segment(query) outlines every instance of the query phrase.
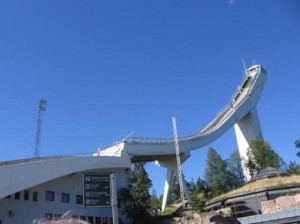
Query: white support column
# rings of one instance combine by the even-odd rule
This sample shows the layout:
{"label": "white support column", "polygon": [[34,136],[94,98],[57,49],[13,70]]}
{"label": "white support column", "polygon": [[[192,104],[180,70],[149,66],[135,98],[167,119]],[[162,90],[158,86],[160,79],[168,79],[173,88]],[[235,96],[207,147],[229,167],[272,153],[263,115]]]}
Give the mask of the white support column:
{"label": "white support column", "polygon": [[172,179],[174,175],[174,169],[172,167],[168,167],[170,168],[167,168],[167,173],[165,182],[163,198],[162,207],[162,211],[164,211],[166,209],[168,197],[171,183]]}
{"label": "white support column", "polygon": [[[162,207],[162,211],[164,211],[166,209],[168,197],[169,196],[169,192],[171,183],[174,176],[175,174],[177,178],[178,181],[178,174],[176,166],[171,166],[167,168],[167,173],[165,182],[163,198]],[[191,202],[190,193],[185,181],[184,179],[183,181],[183,186],[184,194],[188,202]]]}
{"label": "white support column", "polygon": [[[162,207],[162,211],[164,211],[166,209],[168,197],[169,195],[170,186],[172,181],[173,176],[176,175],[178,178],[178,171],[177,166],[176,157],[161,161],[156,161],[156,165],[167,168],[167,172],[166,177],[164,189]],[[190,155],[189,152],[185,152],[185,153],[181,155],[181,162],[183,163],[188,159]],[[185,195],[188,201],[190,202],[190,195],[188,190],[186,184],[183,184]]]}
{"label": "white support column", "polygon": [[[256,140],[263,140],[263,137],[259,120],[256,108],[250,112],[243,118],[234,125],[236,136],[238,146],[241,159],[247,158],[247,151],[249,148],[251,141]],[[248,180],[250,179],[250,176],[248,172],[246,172],[244,165],[242,161],[242,166],[245,178]]]}

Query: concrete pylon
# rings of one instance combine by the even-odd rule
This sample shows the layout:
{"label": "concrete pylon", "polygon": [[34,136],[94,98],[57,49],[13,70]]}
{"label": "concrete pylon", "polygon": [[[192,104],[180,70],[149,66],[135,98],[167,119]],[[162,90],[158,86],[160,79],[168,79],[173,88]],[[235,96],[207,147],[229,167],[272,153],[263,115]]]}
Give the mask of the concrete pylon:
{"label": "concrete pylon", "polygon": [[256,108],[255,108],[251,111],[243,118],[234,125],[235,132],[239,151],[240,156],[242,160],[242,166],[244,175],[246,179],[246,180],[250,180],[250,175],[248,171],[247,171],[245,167],[244,160],[247,159],[247,152],[250,147],[250,145],[251,141],[256,140],[263,140],[263,137],[259,120]]}
{"label": "concrete pylon", "polygon": [[[163,167],[165,167],[167,170],[165,182],[163,197],[162,207],[162,211],[164,211],[166,209],[169,192],[173,177],[176,175],[178,179],[178,173],[176,157],[174,155],[174,158],[171,158],[166,160],[160,161],[156,161],[156,165]],[[190,195],[188,187],[187,188],[186,184],[184,180],[183,186],[184,194],[187,200],[190,202]],[[184,153],[186,154],[181,155],[181,163],[182,163],[189,158],[190,154],[188,153]]]}

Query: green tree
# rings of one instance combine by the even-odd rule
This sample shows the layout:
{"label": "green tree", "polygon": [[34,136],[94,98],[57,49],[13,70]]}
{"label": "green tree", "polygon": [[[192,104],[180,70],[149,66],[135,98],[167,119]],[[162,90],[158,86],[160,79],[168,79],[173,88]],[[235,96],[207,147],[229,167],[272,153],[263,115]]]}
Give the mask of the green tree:
{"label": "green tree", "polygon": [[155,188],[153,188],[151,192],[151,196],[150,200],[151,208],[161,208],[162,202],[160,199],[162,199],[162,197],[158,198],[157,196],[157,192]]}
{"label": "green tree", "polygon": [[[299,136],[298,140],[295,141],[295,145],[299,150],[300,148],[300,138]],[[298,151],[297,154],[298,157],[300,157],[300,151]]]}
{"label": "green tree", "polygon": [[191,194],[193,192],[198,192],[198,193],[203,191],[208,192],[209,192],[209,188],[207,183],[203,178],[202,180],[199,176],[196,181],[195,183],[193,179],[192,180],[190,183],[190,190]]}
{"label": "green tree", "polygon": [[152,182],[148,176],[148,175],[144,167],[144,163],[135,163],[133,166],[132,179],[132,183],[133,187],[132,188],[132,194],[135,201],[140,204],[143,204],[146,209],[150,208],[150,196],[149,191],[152,186]]}
{"label": "green tree", "polygon": [[272,167],[276,169],[283,169],[285,165],[285,163],[281,157],[276,153],[268,143],[261,140],[255,140],[250,143],[250,148],[254,156],[255,161],[260,167],[262,169],[269,167]]}
{"label": "green tree", "polygon": [[190,184],[191,188],[191,206],[193,210],[198,211],[202,211],[202,210],[205,206],[206,203],[208,199],[208,189],[205,181],[203,180],[199,177],[196,182],[195,184],[193,180],[192,180]]}
{"label": "green tree", "polygon": [[205,179],[208,185],[208,186],[211,190],[212,196],[216,196],[226,192],[234,188],[235,186],[235,178],[233,174],[229,171],[228,170],[228,165],[226,161],[221,158],[220,154],[219,154],[212,148],[210,148],[207,154],[206,164],[205,175]]}
{"label": "green tree", "polygon": [[232,174],[234,177],[235,178],[232,180],[236,182],[234,184],[235,188],[242,186],[244,182],[244,178],[245,178],[243,173],[242,164],[241,166],[242,161],[238,150],[237,149],[233,151],[233,152],[230,156],[229,160],[228,161],[228,169]]}
{"label": "green tree", "polygon": [[286,171],[287,173],[296,175],[300,175],[300,168],[299,163],[298,165],[295,161],[293,162],[291,161],[288,165]]}
{"label": "green tree", "polygon": [[118,196],[119,200],[119,204],[123,204],[124,211],[128,218],[132,219],[132,222],[137,224],[142,223],[151,223],[150,216],[149,212],[151,207],[151,197],[148,190],[152,187],[152,182],[149,178],[147,173],[144,167],[144,163],[134,163],[131,173],[131,183],[129,187],[121,189]]}
{"label": "green tree", "polygon": [[189,182],[189,187],[190,193],[194,192],[196,188],[196,185],[193,179],[193,177],[190,183]]}
{"label": "green tree", "polygon": [[245,164],[245,168],[249,173],[250,177],[253,178],[256,173],[260,171],[260,165],[259,167],[255,161],[254,156],[250,149],[248,149],[247,152],[247,158],[243,158],[245,161],[244,166]]}

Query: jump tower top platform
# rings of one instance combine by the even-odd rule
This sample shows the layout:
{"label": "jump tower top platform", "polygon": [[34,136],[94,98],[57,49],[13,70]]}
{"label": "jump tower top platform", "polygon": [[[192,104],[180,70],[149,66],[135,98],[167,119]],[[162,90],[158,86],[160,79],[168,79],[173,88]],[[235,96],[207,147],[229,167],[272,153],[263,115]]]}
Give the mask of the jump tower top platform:
{"label": "jump tower top platform", "polygon": [[[203,147],[217,139],[234,125],[240,156],[246,158],[250,143],[254,140],[263,138],[256,107],[258,101],[264,85],[267,73],[260,65],[255,65],[246,70],[246,74],[230,102],[224,108],[208,125],[201,130],[191,135],[178,138],[181,157],[181,161],[185,161],[190,155],[190,151],[198,149]],[[173,175],[177,175],[177,169],[175,153],[175,142],[174,138],[154,138],[132,137],[129,139],[125,139],[121,142],[109,148],[96,152],[94,156],[129,156],[132,162],[141,162],[156,161],[157,165],[167,168],[167,173],[165,185],[162,209],[165,209],[170,185]],[[246,177],[249,175],[245,173]]]}

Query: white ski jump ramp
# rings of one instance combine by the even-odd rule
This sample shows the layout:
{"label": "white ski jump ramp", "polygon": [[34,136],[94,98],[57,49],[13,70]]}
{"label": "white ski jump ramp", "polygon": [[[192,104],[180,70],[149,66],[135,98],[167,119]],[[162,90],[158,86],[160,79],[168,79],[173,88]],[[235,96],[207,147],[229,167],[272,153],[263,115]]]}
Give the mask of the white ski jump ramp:
{"label": "white ski jump ramp", "polygon": [[[234,125],[239,151],[241,158],[246,158],[250,142],[254,140],[263,138],[258,117],[256,110],[256,106],[265,83],[267,72],[259,65],[255,65],[246,70],[245,76],[231,100],[217,116],[205,127],[196,133],[188,136],[178,138],[181,157],[181,162],[184,162],[190,155],[190,151],[203,147],[217,139]],[[155,138],[131,137],[129,140],[125,139],[111,147],[97,152],[93,156],[129,156],[132,162],[141,162],[156,161],[157,165],[162,166],[167,168],[167,172],[163,198],[162,210],[165,210],[170,184],[174,174],[178,175],[177,170],[175,144],[174,138]],[[249,179],[249,175],[245,170],[242,163],[246,179]],[[186,188],[184,189],[187,199],[189,199],[189,194]]]}
{"label": "white ski jump ramp", "polygon": [[[205,127],[203,129],[192,135],[183,137],[179,137],[179,147],[181,153],[188,153],[192,150],[198,149],[212,142],[221,136],[229,129],[240,121],[241,121],[250,114],[256,115],[256,111],[255,109],[266,79],[266,71],[259,65],[254,65],[247,70],[244,78],[234,95],[229,104]],[[169,156],[175,156],[175,147],[174,138],[155,138],[135,137],[131,137],[109,148],[99,151],[93,155],[98,156],[117,156],[126,155],[130,156],[133,162],[145,162],[165,159]],[[253,136],[254,139],[258,138],[262,138],[261,130],[257,130],[259,136]],[[244,130],[240,130],[242,133]]]}

